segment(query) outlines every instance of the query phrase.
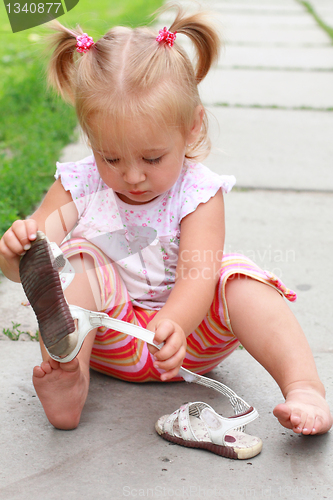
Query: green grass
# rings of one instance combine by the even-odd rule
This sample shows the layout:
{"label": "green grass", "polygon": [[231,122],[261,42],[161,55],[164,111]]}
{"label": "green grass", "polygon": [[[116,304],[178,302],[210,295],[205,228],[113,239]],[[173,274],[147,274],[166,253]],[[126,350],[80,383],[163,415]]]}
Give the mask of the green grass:
{"label": "green grass", "polygon": [[302,0],[298,0],[299,3],[304,6],[307,10],[313,17],[319,26],[327,33],[331,40],[331,41],[333,45],[333,27],[327,25],[317,13],[311,4],[311,2],[304,1]]}
{"label": "green grass", "polygon": [[23,334],[27,334],[30,338],[30,340],[34,341],[38,341],[39,334],[37,330],[34,335],[30,332],[19,330],[19,327],[22,325],[12,321],[12,328],[3,328],[2,333],[7,336],[10,340],[17,341],[18,341],[22,333]]}
{"label": "green grass", "polygon": [[[55,163],[59,158],[60,150],[73,139],[73,131],[77,122],[73,109],[64,103],[56,96],[46,91],[45,74],[46,62],[43,57],[43,35],[47,32],[45,26],[41,26],[13,34],[11,30],[4,4],[0,2],[0,43],[2,48],[0,58],[1,75],[0,88],[0,237],[17,218],[24,218],[32,212],[54,180]],[[150,21],[150,15],[162,4],[162,0],[96,0],[80,0],[79,4],[71,11],[60,17],[59,21],[68,26],[80,24],[83,29],[96,39],[106,32],[111,26],[121,24],[131,26],[143,25]]]}

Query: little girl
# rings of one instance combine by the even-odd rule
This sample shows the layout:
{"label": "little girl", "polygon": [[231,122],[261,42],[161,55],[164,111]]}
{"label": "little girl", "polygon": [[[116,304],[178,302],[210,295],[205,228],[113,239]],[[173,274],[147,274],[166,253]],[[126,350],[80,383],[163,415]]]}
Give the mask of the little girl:
{"label": "little girl", "polygon": [[[237,254],[222,255],[225,234],[223,194],[230,191],[235,181],[233,177],[215,174],[198,162],[209,153],[206,112],[200,101],[197,87],[217,58],[220,43],[217,32],[203,13],[187,15],[179,9],[172,26],[156,32],[152,29],[115,27],[95,42],[79,28],[70,30],[54,22],[53,49],[48,75],[49,82],[69,102],[75,106],[80,124],[90,143],[93,155],[77,162],[58,163],[54,182],[41,205],[29,219],[16,221],[3,236],[0,243],[0,264],[5,276],[19,282],[19,262],[36,238],[37,230],[43,231],[50,241],[57,243],[75,270],[75,278],[66,290],[67,302],[90,310],[106,312],[109,316],[139,325],[155,333],[154,342],[163,345],[160,351],[141,341],[111,329],[96,328],[89,333],[78,355],[69,363],[59,363],[50,357],[41,340],[43,362],[33,370],[33,382],[48,419],[58,429],[71,429],[77,427],[88,392],[89,367],[123,380],[136,382],[180,380],[177,375],[181,365],[196,373],[203,374],[213,369],[241,343],[272,375],[281,389],[286,403],[276,405],[274,412],[281,424],[297,433],[314,434],[327,432],[332,424],[332,419],[310,349],[301,328],[287,306],[283,296],[292,301],[296,297],[273,274],[263,271],[247,258]],[[196,49],[197,59],[195,69],[176,39],[177,34],[188,36]],[[65,355],[73,349],[70,333],[61,344],[61,354]]]}

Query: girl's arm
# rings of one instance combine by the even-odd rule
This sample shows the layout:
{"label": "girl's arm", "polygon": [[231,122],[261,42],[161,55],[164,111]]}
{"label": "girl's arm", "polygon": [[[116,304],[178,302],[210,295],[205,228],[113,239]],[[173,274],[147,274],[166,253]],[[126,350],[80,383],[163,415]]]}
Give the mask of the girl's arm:
{"label": "girl's arm", "polygon": [[156,366],[169,372],[161,378],[166,381],[176,375],[185,355],[186,347],[186,338],[201,323],[208,311],[214,298],[215,290],[219,278],[225,232],[223,195],[220,189],[217,194],[206,203],[199,205],[197,209],[182,220],[179,253],[179,258],[177,266],[176,283],[166,303],[149,324],[147,328],[155,333],[155,342],[158,344],[166,340],[166,345],[155,356],[157,360]]}
{"label": "girl's arm", "polygon": [[210,307],[214,297],[215,290],[220,274],[221,261],[224,244],[225,230],[223,197],[221,190],[206,203],[200,204],[194,212],[186,216],[181,223],[179,257],[176,272],[176,283],[165,305],[155,317],[172,319],[181,326],[187,336],[200,324]]}
{"label": "girl's arm", "polygon": [[19,264],[20,258],[28,248],[31,241],[35,239],[37,230],[41,230],[47,235],[50,240],[55,242],[59,245],[65,237],[74,226],[78,217],[78,213],[69,191],[65,191],[59,178],[51,187],[40,206],[28,220],[17,220],[13,224],[5,233],[0,241],[0,267],[4,274],[6,276],[13,281],[20,282],[19,271]]}

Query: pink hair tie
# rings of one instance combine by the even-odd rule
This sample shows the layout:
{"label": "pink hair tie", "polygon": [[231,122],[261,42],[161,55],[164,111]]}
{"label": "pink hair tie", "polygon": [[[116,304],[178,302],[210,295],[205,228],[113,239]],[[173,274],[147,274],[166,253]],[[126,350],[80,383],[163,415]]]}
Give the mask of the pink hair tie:
{"label": "pink hair tie", "polygon": [[175,39],[176,39],[176,32],[173,33],[166,29],[168,28],[164,27],[163,29],[159,30],[159,34],[156,39],[156,41],[160,42],[165,42],[171,47],[173,47]]}
{"label": "pink hair tie", "polygon": [[94,45],[93,38],[89,36],[85,33],[83,33],[83,34],[76,37],[77,42],[76,45],[77,52],[84,53],[88,52],[89,49]]}

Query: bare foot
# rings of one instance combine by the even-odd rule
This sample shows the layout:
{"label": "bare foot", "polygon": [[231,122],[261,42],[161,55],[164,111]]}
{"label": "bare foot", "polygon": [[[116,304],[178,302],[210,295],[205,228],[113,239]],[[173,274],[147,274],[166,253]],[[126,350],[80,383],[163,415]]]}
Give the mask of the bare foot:
{"label": "bare foot", "polygon": [[89,383],[89,372],[83,373],[78,359],[76,358],[70,362],[66,363],[60,363],[51,358],[47,361],[43,361],[40,366],[35,366],[33,372],[33,383],[38,396],[42,404],[47,417],[52,425],[57,428],[67,430],[76,428],[79,423],[82,410],[88,393]]}
{"label": "bare foot", "polygon": [[333,420],[327,403],[324,397],[315,389],[292,389],[287,395],[285,403],[277,405],[273,412],[278,419],[282,426],[291,429],[298,434],[302,433],[306,435],[322,434],[327,432],[332,426]]}

